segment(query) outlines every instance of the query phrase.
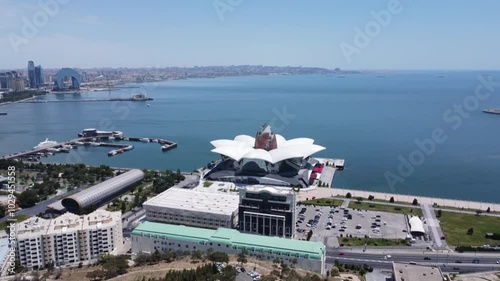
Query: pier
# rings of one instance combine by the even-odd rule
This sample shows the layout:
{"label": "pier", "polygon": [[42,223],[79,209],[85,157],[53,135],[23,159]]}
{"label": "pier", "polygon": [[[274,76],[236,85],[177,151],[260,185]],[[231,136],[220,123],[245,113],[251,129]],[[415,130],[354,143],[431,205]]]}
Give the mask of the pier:
{"label": "pier", "polygon": [[[45,157],[51,149],[62,149],[56,152],[69,152],[69,149],[64,149],[64,146],[71,146],[73,147],[77,145],[84,146],[107,147],[116,148],[108,152],[108,156],[114,156],[133,149],[133,145],[123,143],[101,142],[96,142],[97,139],[106,140],[113,140],[108,137],[83,137],[74,139],[45,146],[41,148],[28,150],[8,155],[2,157],[2,159],[12,159],[36,156],[40,156],[43,153]],[[177,147],[177,143],[169,140],[159,138],[137,137],[118,137],[114,140],[120,141],[132,141],[148,143],[157,143],[161,145],[161,151],[167,151],[176,147]]]}
{"label": "pier", "polygon": [[78,142],[88,141],[91,138],[79,138],[71,140],[65,142],[57,143],[58,144],[49,145],[45,147],[37,149],[33,149],[21,152],[8,155],[3,157],[3,159],[11,159],[34,155],[38,153],[45,152],[49,149],[51,148],[55,148],[62,147],[65,145],[74,145]]}

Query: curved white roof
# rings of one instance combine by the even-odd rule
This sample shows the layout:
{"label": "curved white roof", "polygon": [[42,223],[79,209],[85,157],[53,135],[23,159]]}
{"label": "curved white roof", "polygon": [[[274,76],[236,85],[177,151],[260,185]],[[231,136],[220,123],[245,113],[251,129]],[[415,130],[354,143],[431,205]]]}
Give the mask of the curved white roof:
{"label": "curved white roof", "polygon": [[409,219],[410,228],[410,232],[414,233],[413,232],[425,234],[425,232],[422,221],[420,219],[418,216],[414,216]]}
{"label": "curved white roof", "polygon": [[314,140],[310,138],[298,138],[287,140],[282,136],[275,134],[276,138],[277,148],[269,151],[262,149],[254,149],[255,138],[247,135],[239,135],[234,138],[234,140],[222,139],[211,141],[211,143],[215,148],[210,151],[229,157],[237,161],[245,158],[250,159],[257,159],[266,161],[273,164],[291,158],[305,158],[325,149],[324,147],[314,144]]}

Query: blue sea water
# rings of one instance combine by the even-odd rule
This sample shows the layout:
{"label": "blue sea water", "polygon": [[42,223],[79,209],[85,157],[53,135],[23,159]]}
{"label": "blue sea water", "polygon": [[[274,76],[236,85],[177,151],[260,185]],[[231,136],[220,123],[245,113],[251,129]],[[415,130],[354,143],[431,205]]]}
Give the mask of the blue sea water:
{"label": "blue sea water", "polygon": [[[61,154],[45,160],[62,163],[80,161],[91,165],[105,164],[110,166],[193,170],[219,157],[211,151],[210,140],[225,138],[231,139],[238,134],[254,135],[263,123],[271,122],[277,132],[288,138],[309,137],[327,148],[316,156],[346,159],[346,168],[335,176],[334,185],[338,187],[493,202],[500,202],[500,115],[486,114],[480,111],[485,108],[500,108],[500,88],[481,101],[474,96],[480,75],[489,74],[494,81],[500,81],[500,72],[399,72],[380,78],[373,74],[346,75],[344,79],[334,75],[260,76],[181,80],[129,85],[139,87],[110,92],[93,92],[76,95],[50,95],[42,99],[70,99],[126,97],[142,91],[155,100],[148,102],[20,103],[0,107],[0,111],[9,113],[0,117],[0,155],[29,149],[46,138],[59,141],[75,138],[82,129],[90,127],[106,130],[122,130],[127,136],[156,137],[177,141],[179,145],[176,149],[163,153],[159,144],[134,143],[135,150],[113,157],[107,157],[108,148],[93,147],[79,149],[78,153]],[[400,157],[408,160],[410,154],[419,149],[415,142],[430,138],[435,129],[441,129],[447,140],[435,145],[435,149],[413,166],[413,173],[399,173]],[[469,104],[462,114],[454,113],[454,104]],[[388,171],[398,178],[391,187],[386,178]],[[488,93],[484,86],[480,93]]]}

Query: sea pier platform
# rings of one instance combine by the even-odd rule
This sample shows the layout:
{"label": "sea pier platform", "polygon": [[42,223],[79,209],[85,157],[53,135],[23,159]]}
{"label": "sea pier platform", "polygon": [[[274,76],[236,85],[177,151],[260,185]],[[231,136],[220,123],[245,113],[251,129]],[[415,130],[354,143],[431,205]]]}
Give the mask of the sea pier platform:
{"label": "sea pier platform", "polygon": [[42,148],[36,149],[32,149],[12,154],[1,157],[4,159],[12,159],[19,158],[27,156],[34,155],[38,153],[47,151],[48,149],[53,148],[61,147],[65,145],[73,145],[77,143],[78,142],[89,141],[87,140],[91,138],[79,138],[75,139],[63,142],[59,142],[55,144],[52,145],[48,145]]}
{"label": "sea pier platform", "polygon": [[320,180],[322,184],[326,184],[329,187],[333,186],[333,182],[336,171],[344,169],[345,159],[322,158],[316,158],[320,163],[324,163],[325,165],[322,171],[318,180]]}
{"label": "sea pier platform", "polygon": [[[116,149],[108,152],[109,157],[134,149],[133,145],[124,143],[112,142],[109,137],[82,137],[74,139],[44,146],[43,148],[32,149],[3,156],[0,159],[21,159],[36,156],[38,159],[42,154],[45,156],[54,149],[62,149],[56,152],[69,152],[68,149],[61,150],[66,146],[70,146],[74,148],[78,146],[112,147]],[[161,145],[161,150],[166,151],[177,147],[177,143],[172,141],[160,138],[136,137],[121,137],[113,139],[117,141],[132,141],[148,143],[157,143]],[[104,141],[97,142],[98,138],[100,140],[109,140],[109,142],[102,142]]]}

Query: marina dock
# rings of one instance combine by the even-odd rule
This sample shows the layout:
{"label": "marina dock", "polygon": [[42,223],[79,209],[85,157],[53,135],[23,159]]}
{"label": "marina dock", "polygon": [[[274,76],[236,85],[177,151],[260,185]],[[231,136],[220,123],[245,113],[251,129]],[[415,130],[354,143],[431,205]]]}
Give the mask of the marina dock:
{"label": "marina dock", "polygon": [[44,152],[51,148],[55,148],[64,146],[65,145],[73,145],[77,143],[78,142],[88,141],[89,138],[79,138],[71,140],[65,142],[57,143],[58,144],[49,145],[45,147],[37,149],[33,149],[8,155],[7,156],[3,156],[3,159],[11,159],[20,158],[28,156],[35,155],[38,153]]}
{"label": "marina dock", "polygon": [[167,151],[176,147],[177,147],[177,143],[169,140],[159,138],[123,137],[112,138],[108,137],[81,137],[79,138],[47,145],[41,148],[33,149],[28,150],[8,155],[1,157],[4,159],[17,159],[28,158],[28,160],[33,157],[40,158],[40,156],[46,156],[51,155],[52,152],[58,152],[67,153],[73,148],[77,148],[77,146],[111,147],[115,149],[108,152],[108,156],[114,156],[133,149],[133,145],[124,143],[102,142],[97,142],[98,139],[105,140],[127,141],[131,141],[149,143],[157,143],[161,145],[161,151]]}

